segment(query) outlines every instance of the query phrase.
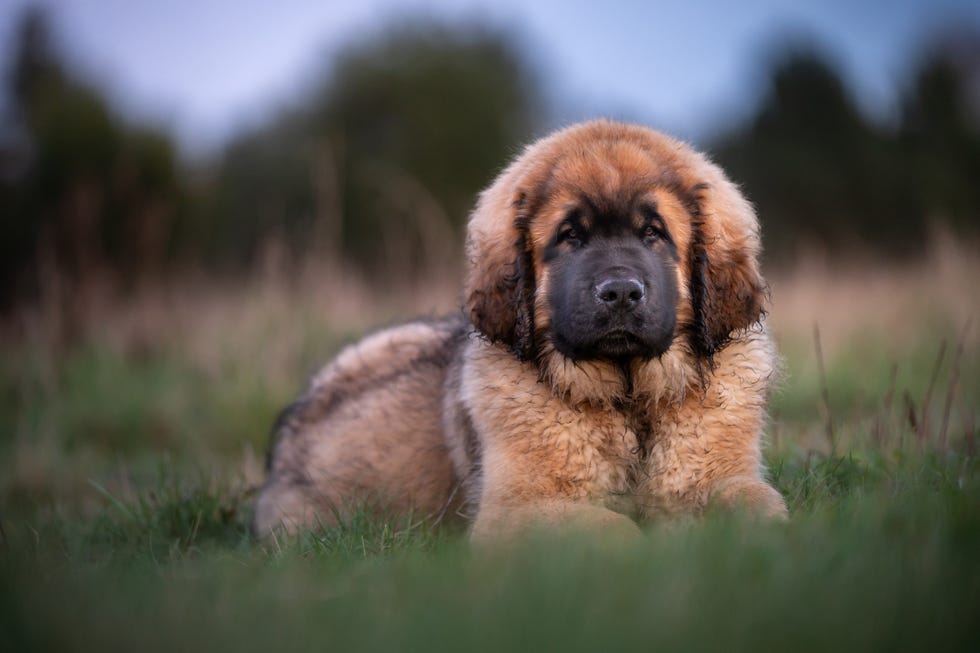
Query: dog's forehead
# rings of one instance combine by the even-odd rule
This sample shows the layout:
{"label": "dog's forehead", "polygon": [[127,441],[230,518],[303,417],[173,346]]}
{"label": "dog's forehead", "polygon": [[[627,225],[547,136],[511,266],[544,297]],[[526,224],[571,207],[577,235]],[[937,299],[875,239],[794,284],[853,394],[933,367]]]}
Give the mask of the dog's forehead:
{"label": "dog's forehead", "polygon": [[565,153],[553,163],[547,182],[542,187],[538,215],[550,218],[536,223],[534,231],[541,231],[542,238],[573,210],[586,222],[607,217],[636,217],[638,208],[645,205],[653,207],[672,228],[687,232],[691,208],[685,183],[675,167],[657,158],[655,154],[629,143],[608,143],[601,147],[583,148]]}
{"label": "dog's forehead", "polygon": [[684,185],[673,161],[666,160],[657,152],[631,141],[599,141],[586,143],[563,151],[552,163],[541,199],[543,204],[562,205],[578,201],[586,203],[601,213],[629,212],[639,200],[656,188],[681,189]]}
{"label": "dog's forehead", "polygon": [[567,152],[555,162],[552,174],[558,188],[573,189],[585,194],[597,201],[607,200],[633,194],[652,185],[665,176],[670,176],[670,169],[657,160],[651,152],[629,142],[605,142]]}

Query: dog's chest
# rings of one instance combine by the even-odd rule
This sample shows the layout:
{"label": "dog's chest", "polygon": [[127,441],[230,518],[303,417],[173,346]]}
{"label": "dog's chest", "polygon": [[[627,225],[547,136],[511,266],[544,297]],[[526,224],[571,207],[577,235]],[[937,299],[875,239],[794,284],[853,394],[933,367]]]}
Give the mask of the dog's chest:
{"label": "dog's chest", "polygon": [[579,436],[590,442],[582,449],[585,456],[583,474],[593,489],[593,494],[608,496],[622,496],[628,494],[633,484],[631,476],[635,461],[642,456],[641,437],[621,412],[613,410],[592,412],[588,417],[588,425],[579,429]]}
{"label": "dog's chest", "polygon": [[683,423],[678,405],[666,404],[651,406],[649,402],[627,400],[616,406],[623,434],[619,439],[613,459],[619,468],[615,476],[616,482],[610,483],[605,504],[611,509],[638,519],[643,519],[689,509],[697,502],[696,485],[701,473],[705,443],[696,435],[699,429],[696,424]]}
{"label": "dog's chest", "polygon": [[650,452],[655,440],[655,420],[645,405],[631,399],[625,399],[618,402],[610,412],[609,423],[613,427],[607,434],[608,445],[602,452],[617,471],[609,476],[605,501],[607,507],[623,514],[634,515],[642,512],[643,496],[648,490],[650,481],[649,464]]}

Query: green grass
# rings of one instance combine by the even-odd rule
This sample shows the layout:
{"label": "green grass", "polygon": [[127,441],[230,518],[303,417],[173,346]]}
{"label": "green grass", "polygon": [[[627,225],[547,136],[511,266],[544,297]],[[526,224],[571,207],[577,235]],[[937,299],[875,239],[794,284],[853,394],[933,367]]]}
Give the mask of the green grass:
{"label": "green grass", "polygon": [[471,551],[458,533],[437,533],[420,526],[402,532],[359,515],[351,524],[287,541],[256,543],[247,534],[248,498],[237,492],[200,482],[183,486],[164,478],[153,494],[129,503],[111,497],[96,520],[80,521],[55,514],[6,525],[7,541],[0,569],[0,645],[5,650],[152,650],[183,649],[290,650],[597,650],[658,649],[685,650],[970,650],[980,641],[980,485],[976,460],[954,455],[939,458],[930,455],[901,460],[807,457],[780,466],[776,481],[795,514],[788,525],[761,525],[726,515],[652,528],[637,542],[617,548],[583,540],[535,541],[506,552]]}
{"label": "green grass", "polygon": [[[391,523],[359,512],[350,523],[287,540],[256,541],[248,528],[265,439],[277,409],[297,392],[315,365],[352,336],[348,327],[278,309],[224,322],[203,336],[173,328],[147,346],[92,335],[64,349],[25,340],[0,346],[0,650],[562,650],[976,650],[980,644],[980,466],[976,454],[980,350],[974,343],[956,354],[957,334],[925,336],[913,347],[860,331],[826,358],[823,384],[809,334],[782,334],[787,378],[774,398],[769,459],[772,480],[786,498],[793,517],[787,525],[759,524],[725,513],[650,527],[639,541],[623,546],[585,539],[535,540],[506,551],[472,551],[459,530],[437,531],[422,523]],[[289,347],[267,347],[291,336]],[[828,412],[835,439],[826,433]]]}
{"label": "green grass", "polygon": [[[35,432],[49,430],[59,434],[61,446],[70,451],[83,447],[131,454],[141,450],[174,451],[185,454],[200,448],[200,435],[207,434],[206,447],[221,451],[249,442],[263,447],[268,424],[288,395],[263,380],[260,369],[243,369],[246,357],[221,356],[215,369],[206,369],[171,351],[129,354],[97,342],[68,351],[61,360],[45,369],[43,362],[24,355],[4,363],[2,381],[10,398],[19,395],[22,427]],[[300,374],[295,383],[298,389],[303,378]]]}

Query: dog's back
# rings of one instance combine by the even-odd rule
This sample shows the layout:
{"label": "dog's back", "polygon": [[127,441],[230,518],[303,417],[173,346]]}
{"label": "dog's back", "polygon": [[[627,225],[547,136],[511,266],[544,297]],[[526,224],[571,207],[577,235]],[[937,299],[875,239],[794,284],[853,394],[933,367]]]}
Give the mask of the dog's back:
{"label": "dog's back", "polygon": [[465,337],[465,322],[461,318],[414,322],[382,330],[345,349],[314,377],[304,395],[282,413],[275,427],[267,463],[268,478],[256,505],[255,530],[261,535],[281,525],[291,532],[321,523],[329,526],[363,503],[400,514],[433,515],[446,510],[453,497],[456,480],[443,429],[442,403],[447,374]]}

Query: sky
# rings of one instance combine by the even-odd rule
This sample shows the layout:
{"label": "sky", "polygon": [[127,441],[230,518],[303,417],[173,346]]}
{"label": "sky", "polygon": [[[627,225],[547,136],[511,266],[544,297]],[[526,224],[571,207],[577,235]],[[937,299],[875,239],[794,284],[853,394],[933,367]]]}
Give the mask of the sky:
{"label": "sky", "polygon": [[[973,0],[693,0],[672,2],[544,0],[84,0],[47,0],[57,33],[72,64],[108,92],[117,106],[135,119],[151,121],[172,130],[188,153],[203,152],[218,146],[244,126],[256,123],[301,93],[305,83],[342,47],[400,22],[425,16],[452,23],[487,23],[510,35],[532,65],[558,123],[607,114],[642,121],[690,140],[700,141],[748,116],[765,91],[767,61],[791,39],[813,43],[835,63],[864,110],[886,120],[895,113],[897,93],[921,49],[948,25],[980,27],[980,3]],[[0,64],[8,64],[13,25],[29,0],[0,0]]]}

